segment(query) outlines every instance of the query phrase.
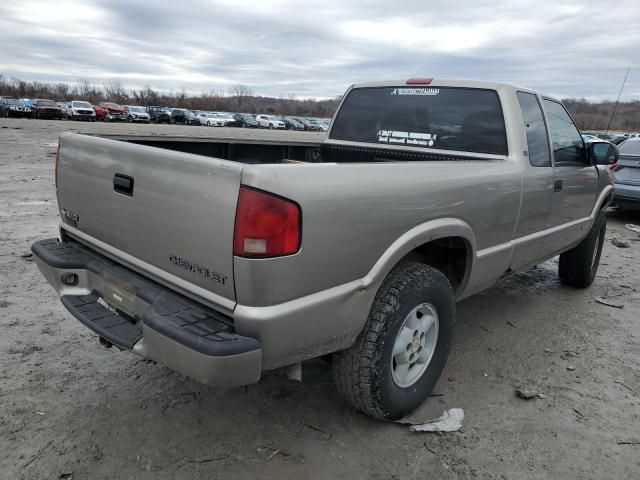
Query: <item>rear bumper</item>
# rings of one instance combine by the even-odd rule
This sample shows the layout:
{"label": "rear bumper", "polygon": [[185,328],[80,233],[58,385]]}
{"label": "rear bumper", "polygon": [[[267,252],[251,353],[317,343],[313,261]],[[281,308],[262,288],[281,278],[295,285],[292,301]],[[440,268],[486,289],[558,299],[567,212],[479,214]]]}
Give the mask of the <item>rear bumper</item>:
{"label": "rear bumper", "polygon": [[630,207],[640,207],[640,185],[630,185],[618,183],[614,183],[614,198],[612,204],[615,205]]}
{"label": "rear bumper", "polygon": [[59,295],[64,306],[83,324],[114,345],[159,362],[206,384],[216,386],[234,386],[251,384],[259,380],[262,367],[262,349],[257,339],[237,334],[231,318],[197,303],[122,266],[72,240],[61,242],[55,239],[36,241],[31,248],[39,269]]}

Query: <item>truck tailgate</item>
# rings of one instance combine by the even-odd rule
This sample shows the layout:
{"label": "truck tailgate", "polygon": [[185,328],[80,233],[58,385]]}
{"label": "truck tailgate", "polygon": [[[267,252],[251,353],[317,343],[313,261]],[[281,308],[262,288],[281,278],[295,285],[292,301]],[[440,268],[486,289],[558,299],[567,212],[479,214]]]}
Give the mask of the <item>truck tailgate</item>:
{"label": "truck tailgate", "polygon": [[111,257],[121,252],[136,259],[138,268],[148,274],[154,272],[155,279],[169,285],[187,282],[225,299],[226,308],[235,300],[233,276],[233,239],[236,207],[243,165],[224,160],[78,134],[63,134],[60,138],[60,154],[57,173],[58,201],[64,229],[86,243],[105,244],[111,248]]}

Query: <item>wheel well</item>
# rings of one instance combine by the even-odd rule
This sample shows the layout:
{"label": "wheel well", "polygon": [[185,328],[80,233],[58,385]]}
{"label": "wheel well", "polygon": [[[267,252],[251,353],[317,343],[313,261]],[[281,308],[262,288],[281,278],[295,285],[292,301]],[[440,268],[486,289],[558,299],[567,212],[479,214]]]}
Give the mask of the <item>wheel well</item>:
{"label": "wheel well", "polygon": [[600,210],[606,209],[608,207],[612,205],[614,195],[613,192],[610,192],[600,206]]}
{"label": "wheel well", "polygon": [[418,261],[428,265],[437,269],[447,276],[454,291],[458,290],[465,280],[470,259],[469,253],[471,250],[467,241],[461,237],[444,237],[429,242],[419,246],[404,257],[402,261]]}

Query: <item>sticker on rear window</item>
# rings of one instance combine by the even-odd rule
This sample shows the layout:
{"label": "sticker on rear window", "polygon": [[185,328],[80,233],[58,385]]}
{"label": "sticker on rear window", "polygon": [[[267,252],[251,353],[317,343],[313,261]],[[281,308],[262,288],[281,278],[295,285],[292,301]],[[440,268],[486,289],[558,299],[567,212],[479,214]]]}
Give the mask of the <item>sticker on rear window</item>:
{"label": "sticker on rear window", "polygon": [[436,88],[396,88],[391,91],[391,95],[431,95],[431,96],[439,94],[440,90]]}
{"label": "sticker on rear window", "polygon": [[436,134],[389,130],[388,130],[378,130],[378,142],[397,144],[427,146],[433,146],[437,136]]}

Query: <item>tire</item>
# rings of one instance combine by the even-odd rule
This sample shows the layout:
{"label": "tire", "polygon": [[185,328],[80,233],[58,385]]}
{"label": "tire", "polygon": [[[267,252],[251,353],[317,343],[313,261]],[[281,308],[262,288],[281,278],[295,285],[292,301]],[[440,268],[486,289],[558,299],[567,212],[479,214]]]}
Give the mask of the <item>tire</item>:
{"label": "tire", "polygon": [[[346,401],[362,412],[379,419],[394,420],[404,417],[424,402],[443,370],[451,348],[455,321],[455,297],[448,280],[442,272],[421,263],[407,262],[399,265],[388,275],[376,295],[365,325],[353,346],[333,355],[333,371],[337,389]],[[416,337],[422,347],[421,351],[430,354],[430,360],[425,361],[426,367],[421,368],[418,362],[406,369],[418,376],[404,385],[395,376],[401,374],[395,359],[405,355],[408,359],[416,344]],[[428,345],[422,346],[422,334],[399,335],[400,331],[411,332],[414,327],[407,324],[410,318],[435,318],[435,339],[431,329],[427,329],[426,339],[431,339]],[[400,348],[401,353],[394,356],[394,347],[405,344],[403,338],[409,340],[406,349]],[[420,311],[429,311],[426,315],[419,317]],[[417,311],[416,317],[410,314]]]}
{"label": "tire", "polygon": [[169,120],[170,124],[175,124],[175,119],[172,118]]}
{"label": "tire", "polygon": [[586,288],[591,285],[597,272],[602,251],[606,230],[606,217],[605,213],[602,209],[598,214],[588,235],[574,248],[560,255],[559,262],[559,276],[562,283],[577,288]]}
{"label": "tire", "polygon": [[272,130],[274,128],[273,124],[270,123],[269,125],[269,129]]}

